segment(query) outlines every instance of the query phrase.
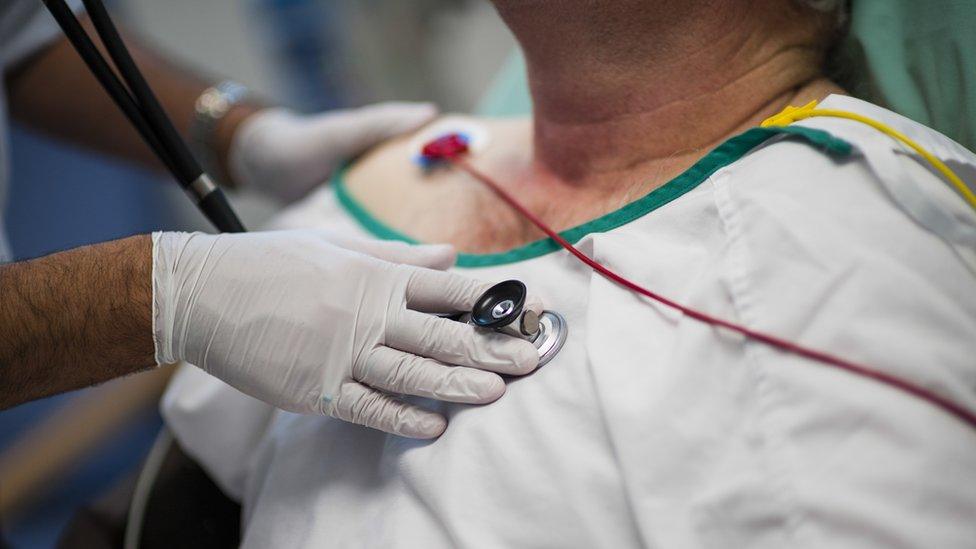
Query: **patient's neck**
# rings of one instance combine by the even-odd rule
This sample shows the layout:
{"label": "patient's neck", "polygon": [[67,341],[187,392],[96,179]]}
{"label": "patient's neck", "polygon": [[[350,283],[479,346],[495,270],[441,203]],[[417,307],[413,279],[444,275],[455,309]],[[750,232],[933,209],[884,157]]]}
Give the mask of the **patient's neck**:
{"label": "patient's neck", "polygon": [[592,10],[580,9],[558,2],[497,1],[498,7],[525,50],[534,105],[534,149],[536,169],[570,185],[612,184],[620,176],[657,162],[682,164],[680,157],[694,158],[731,135],[756,124],[789,104],[815,99],[840,89],[820,76],[823,55],[821,26],[804,23],[792,13],[782,13],[783,0],[659,1],[660,9],[648,9],[649,0],[614,0]]}

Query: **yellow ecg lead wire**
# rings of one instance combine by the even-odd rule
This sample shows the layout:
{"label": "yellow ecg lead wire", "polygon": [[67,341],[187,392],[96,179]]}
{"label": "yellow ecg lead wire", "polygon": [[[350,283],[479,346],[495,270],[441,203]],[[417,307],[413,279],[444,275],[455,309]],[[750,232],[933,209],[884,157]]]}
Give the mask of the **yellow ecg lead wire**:
{"label": "yellow ecg lead wire", "polygon": [[867,125],[903,143],[915,151],[951,183],[972,209],[976,212],[976,196],[961,178],[944,163],[923,147],[907,136],[895,129],[883,123],[863,115],[853,112],[835,109],[817,109],[817,101],[812,101],[801,107],[787,106],[783,111],[763,121],[760,127],[779,126],[785,126],[799,120],[815,117],[833,117],[853,120]]}

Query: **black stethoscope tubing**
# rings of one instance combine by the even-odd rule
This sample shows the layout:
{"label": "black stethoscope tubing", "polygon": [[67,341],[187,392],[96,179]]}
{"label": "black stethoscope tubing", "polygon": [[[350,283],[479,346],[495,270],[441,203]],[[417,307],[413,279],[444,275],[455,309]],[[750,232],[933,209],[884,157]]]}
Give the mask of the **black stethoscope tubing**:
{"label": "black stethoscope tubing", "polygon": [[114,102],[136,129],[143,139],[181,186],[195,201],[198,207],[220,232],[244,232],[245,229],[220,189],[214,186],[179,135],[135,63],[111,19],[100,0],[82,0],[98,34],[123,80],[113,70],[84,30],[75,15],[63,0],[42,0],[72,45]]}

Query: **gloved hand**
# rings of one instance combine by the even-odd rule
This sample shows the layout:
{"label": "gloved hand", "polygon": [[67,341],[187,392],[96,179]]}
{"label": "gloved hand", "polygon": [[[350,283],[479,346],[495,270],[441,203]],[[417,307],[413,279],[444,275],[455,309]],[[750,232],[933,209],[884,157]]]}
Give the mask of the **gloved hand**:
{"label": "gloved hand", "polygon": [[[506,386],[495,372],[520,375],[532,371],[539,362],[535,348],[524,340],[476,328],[426,313],[470,310],[475,300],[490,285],[447,272],[393,263],[334,245],[324,231],[284,231],[241,234],[153,233],[153,319],[156,360],[161,364],[186,360],[246,393],[291,412],[328,415],[403,436],[422,438],[438,437],[447,426],[444,417],[397,399],[388,393],[405,394],[463,403],[488,403],[502,396]],[[412,246],[400,243],[346,241],[341,244],[358,246],[375,256],[443,269],[453,263],[454,253],[450,246]]]}
{"label": "gloved hand", "polygon": [[402,133],[416,129],[433,119],[438,110],[430,103],[402,103],[390,102],[357,109],[335,111],[306,116],[279,108],[265,109],[245,119],[233,136],[228,160],[231,177],[245,187],[255,188],[287,202],[300,198],[315,186],[325,182],[340,164],[372,146]]}

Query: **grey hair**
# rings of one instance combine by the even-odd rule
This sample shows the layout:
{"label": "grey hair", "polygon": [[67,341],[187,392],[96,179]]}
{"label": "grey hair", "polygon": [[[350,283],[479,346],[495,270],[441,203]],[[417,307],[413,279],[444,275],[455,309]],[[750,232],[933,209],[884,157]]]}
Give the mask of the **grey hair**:
{"label": "grey hair", "polygon": [[835,26],[839,28],[846,24],[848,0],[795,0],[799,3],[807,7],[824,13],[828,13],[833,15],[835,19]]}

